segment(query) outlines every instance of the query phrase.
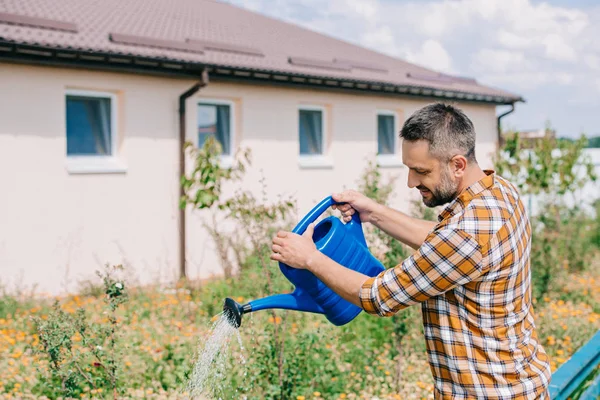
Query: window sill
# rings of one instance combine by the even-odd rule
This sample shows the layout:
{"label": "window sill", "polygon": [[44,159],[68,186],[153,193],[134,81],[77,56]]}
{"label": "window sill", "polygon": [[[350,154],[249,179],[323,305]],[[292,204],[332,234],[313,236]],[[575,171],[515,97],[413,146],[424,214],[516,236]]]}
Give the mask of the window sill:
{"label": "window sill", "polygon": [[127,173],[127,166],[115,158],[113,157],[91,156],[79,156],[75,157],[67,157],[66,166],[67,171],[71,174],[110,174]]}
{"label": "window sill", "polygon": [[388,154],[390,155],[379,155],[376,157],[376,161],[378,166],[384,168],[398,168],[403,167],[403,165],[402,161],[397,155],[393,154]]}
{"label": "window sill", "polygon": [[303,169],[333,169],[333,161],[330,157],[321,155],[300,155],[298,161],[298,165]]}

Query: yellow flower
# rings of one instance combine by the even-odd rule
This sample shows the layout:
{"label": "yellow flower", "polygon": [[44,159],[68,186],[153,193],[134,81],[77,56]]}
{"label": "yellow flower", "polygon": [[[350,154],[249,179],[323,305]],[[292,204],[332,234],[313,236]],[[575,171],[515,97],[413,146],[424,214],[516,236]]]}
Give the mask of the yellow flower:
{"label": "yellow flower", "polygon": [[298,396],[297,395],[296,400],[305,400],[305,396],[299,395],[301,396]]}
{"label": "yellow flower", "polygon": [[313,394],[313,396],[318,397],[322,396],[321,395],[321,393],[317,391],[316,390]]}
{"label": "yellow flower", "polygon": [[348,396],[344,393],[341,393],[339,397],[340,399],[344,399]]}

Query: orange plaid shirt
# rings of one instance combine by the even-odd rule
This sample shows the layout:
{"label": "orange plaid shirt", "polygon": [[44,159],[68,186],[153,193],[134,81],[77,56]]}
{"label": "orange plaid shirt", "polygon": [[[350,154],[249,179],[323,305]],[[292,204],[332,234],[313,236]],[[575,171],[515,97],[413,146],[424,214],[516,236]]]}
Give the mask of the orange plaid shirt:
{"label": "orange plaid shirt", "polygon": [[362,287],[360,294],[362,307],[369,313],[387,317],[415,303],[422,303],[423,322],[429,362],[434,379],[434,398],[442,399],[548,399],[547,389],[551,374],[548,357],[537,337],[531,301],[531,278],[529,258],[531,239],[531,229],[524,207],[514,186],[491,171],[486,171],[486,177],[472,185],[447,206],[439,216],[439,223],[427,237],[416,253],[397,266],[367,280]]}

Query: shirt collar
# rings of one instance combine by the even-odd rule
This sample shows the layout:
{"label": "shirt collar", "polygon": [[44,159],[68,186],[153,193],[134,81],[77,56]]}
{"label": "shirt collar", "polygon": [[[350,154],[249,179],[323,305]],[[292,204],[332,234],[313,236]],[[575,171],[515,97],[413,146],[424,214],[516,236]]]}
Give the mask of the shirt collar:
{"label": "shirt collar", "polygon": [[450,217],[455,214],[467,204],[476,196],[483,191],[492,187],[495,182],[495,170],[484,170],[485,177],[469,186],[467,189],[462,192],[452,201],[446,206],[438,216],[438,221],[440,222]]}

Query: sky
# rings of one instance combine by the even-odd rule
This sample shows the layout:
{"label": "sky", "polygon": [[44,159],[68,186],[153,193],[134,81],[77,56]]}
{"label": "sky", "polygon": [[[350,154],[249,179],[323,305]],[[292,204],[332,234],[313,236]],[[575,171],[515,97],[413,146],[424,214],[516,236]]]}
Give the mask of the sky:
{"label": "sky", "polygon": [[[600,38],[600,0],[377,0],[226,0],[231,3],[248,9],[445,73],[476,78],[482,84],[500,88],[521,95],[527,102],[516,104],[516,111],[503,120],[504,127],[511,129],[541,129],[549,124],[561,137],[577,137],[584,133],[589,136],[600,135]],[[497,114],[504,112],[507,107],[497,107]]]}

